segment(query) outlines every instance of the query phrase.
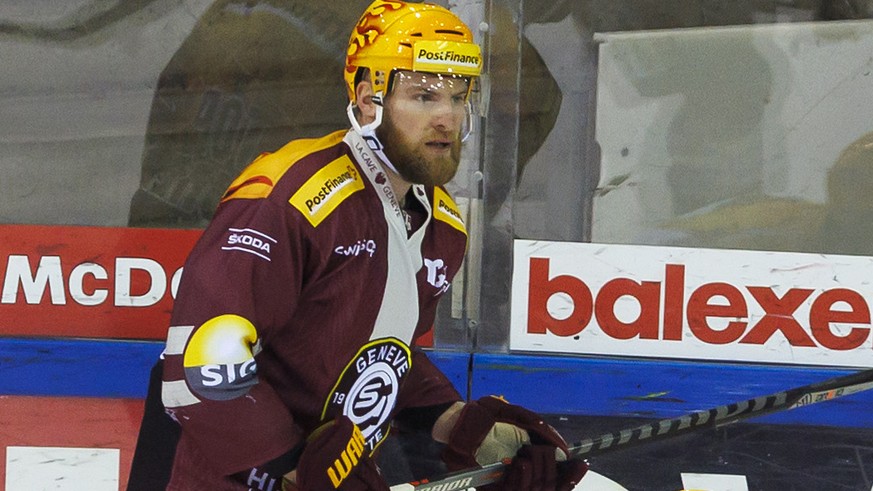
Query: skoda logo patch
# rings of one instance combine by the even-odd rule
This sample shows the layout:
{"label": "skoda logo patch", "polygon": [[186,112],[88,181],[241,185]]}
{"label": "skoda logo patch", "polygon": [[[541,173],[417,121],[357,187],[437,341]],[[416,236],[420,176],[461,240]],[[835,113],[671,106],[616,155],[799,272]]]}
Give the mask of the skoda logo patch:
{"label": "skoda logo patch", "polygon": [[395,338],[386,338],[371,342],[364,346],[347,365],[330,395],[322,415],[323,420],[331,419],[339,414],[345,415],[357,425],[364,436],[366,448],[371,452],[382,442],[387,435],[389,426],[389,416],[395,405],[401,382],[411,368],[411,357],[409,347]]}

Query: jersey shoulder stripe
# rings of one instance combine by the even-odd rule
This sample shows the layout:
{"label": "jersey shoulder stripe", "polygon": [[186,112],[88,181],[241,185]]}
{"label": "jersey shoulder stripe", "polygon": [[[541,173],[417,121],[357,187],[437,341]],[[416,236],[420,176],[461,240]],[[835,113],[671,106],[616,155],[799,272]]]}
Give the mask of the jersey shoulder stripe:
{"label": "jersey shoulder stripe", "polygon": [[449,194],[441,187],[438,186],[434,188],[433,209],[433,215],[435,219],[446,223],[466,235],[467,231],[460,211],[458,206]]}
{"label": "jersey shoulder stripe", "polygon": [[347,130],[340,130],[320,138],[295,140],[287,144],[275,152],[271,153],[263,153],[250,164],[242,172],[230,185],[222,197],[221,202],[233,199],[257,199],[264,198],[270,195],[279,179],[297,162],[311,154],[341,143]]}

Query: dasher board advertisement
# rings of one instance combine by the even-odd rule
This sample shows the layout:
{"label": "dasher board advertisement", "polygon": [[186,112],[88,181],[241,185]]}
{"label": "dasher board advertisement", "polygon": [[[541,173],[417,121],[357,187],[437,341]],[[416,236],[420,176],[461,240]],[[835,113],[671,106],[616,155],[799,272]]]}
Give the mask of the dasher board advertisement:
{"label": "dasher board advertisement", "polygon": [[515,241],[510,349],[520,351],[732,361],[849,367],[872,367],[873,361],[870,303],[873,298],[873,257],[791,253],[519,240]]}
{"label": "dasher board advertisement", "polygon": [[105,338],[165,340],[173,301],[184,261],[202,231],[198,230],[26,225],[7,225],[0,227],[0,336]]}

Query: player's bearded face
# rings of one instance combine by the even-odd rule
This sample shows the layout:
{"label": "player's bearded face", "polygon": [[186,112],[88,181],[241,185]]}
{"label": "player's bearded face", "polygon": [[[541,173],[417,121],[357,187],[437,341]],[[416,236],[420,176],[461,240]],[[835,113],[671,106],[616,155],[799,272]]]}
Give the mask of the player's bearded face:
{"label": "player's bearded face", "polygon": [[394,165],[402,178],[411,183],[429,185],[443,185],[453,178],[459,165],[461,144],[461,132],[466,116],[467,79],[411,72],[398,72],[395,76],[394,86],[385,101],[385,109],[381,125],[377,129],[377,135],[384,145],[386,155]]}

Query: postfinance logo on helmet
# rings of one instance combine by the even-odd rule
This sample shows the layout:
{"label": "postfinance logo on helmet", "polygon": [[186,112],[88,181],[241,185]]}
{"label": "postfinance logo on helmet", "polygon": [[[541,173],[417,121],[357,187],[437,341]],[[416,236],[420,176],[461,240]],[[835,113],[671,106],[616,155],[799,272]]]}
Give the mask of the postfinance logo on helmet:
{"label": "postfinance logo on helmet", "polygon": [[421,71],[475,76],[479,74],[481,63],[481,55],[478,45],[448,41],[418,41],[414,45],[415,54],[412,67],[416,71]]}

